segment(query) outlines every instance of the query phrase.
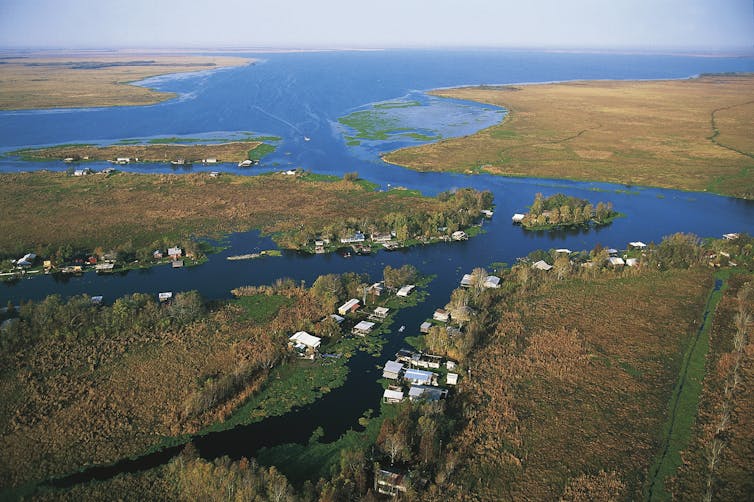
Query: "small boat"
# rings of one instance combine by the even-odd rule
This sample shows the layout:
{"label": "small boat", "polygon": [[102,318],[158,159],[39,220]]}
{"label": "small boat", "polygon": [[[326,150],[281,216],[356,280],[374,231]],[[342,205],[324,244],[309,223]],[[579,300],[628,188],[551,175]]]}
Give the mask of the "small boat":
{"label": "small boat", "polygon": [[255,164],[254,163],[252,160],[245,160],[238,163],[238,167],[249,167]]}
{"label": "small boat", "polygon": [[401,325],[399,329],[398,328],[398,332],[403,332],[405,329],[405,325]]}
{"label": "small boat", "polygon": [[308,142],[312,139],[306,136],[304,136],[304,141]]}
{"label": "small boat", "polygon": [[350,252],[346,252],[343,256],[345,258],[349,258],[351,257],[351,253]]}

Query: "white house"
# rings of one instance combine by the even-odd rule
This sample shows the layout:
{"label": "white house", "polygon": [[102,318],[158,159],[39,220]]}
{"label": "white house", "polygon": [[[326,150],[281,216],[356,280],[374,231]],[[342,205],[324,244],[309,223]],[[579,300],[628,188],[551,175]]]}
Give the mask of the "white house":
{"label": "white house", "polygon": [[367,321],[361,321],[353,327],[352,332],[354,335],[363,336],[370,334],[372,330],[375,325],[375,323]]}
{"label": "white house", "polygon": [[520,224],[524,219],[526,214],[516,213],[512,216],[512,222],[515,224]]}
{"label": "white house", "polygon": [[358,243],[363,242],[367,239],[363,233],[357,231],[353,235],[353,236],[341,238],[340,242],[345,244],[354,243]]}
{"label": "white house", "polygon": [[447,322],[450,320],[450,316],[449,312],[444,309],[436,309],[434,313],[433,314],[433,319],[440,322]]}
{"label": "white house", "polygon": [[436,385],[437,381],[437,375],[433,372],[416,369],[407,369],[405,372],[403,377],[405,381],[415,385]]}
{"label": "white house", "polygon": [[301,357],[312,359],[316,356],[316,353],[321,343],[321,338],[312,335],[304,331],[297,332],[289,338],[289,345],[293,347],[298,352]]}
{"label": "white house", "polygon": [[408,297],[412,291],[415,287],[415,285],[407,285],[402,287],[401,287],[396,294],[397,296],[402,297]]}
{"label": "white house", "polygon": [[168,248],[167,253],[169,257],[175,260],[176,259],[180,258],[182,255],[182,249],[179,247],[170,247],[172,248]]}
{"label": "white house", "polygon": [[468,239],[468,235],[463,231],[459,230],[454,232],[451,235],[451,239],[455,241],[459,241],[466,240]]}
{"label": "white house", "polygon": [[458,377],[459,375],[455,373],[448,373],[446,377],[446,383],[449,385],[457,385]]}
{"label": "white house", "polygon": [[386,319],[389,313],[389,308],[383,307],[376,307],[370,317],[370,319],[382,320]]}
{"label": "white house", "polygon": [[625,260],[625,264],[630,267],[633,267],[638,266],[639,260],[636,258],[628,258]]}
{"label": "white house", "polygon": [[532,265],[532,269],[533,268],[540,270],[547,271],[552,270],[553,266],[548,264],[544,261],[543,260],[539,260]]}
{"label": "white house", "polygon": [[644,243],[640,241],[635,241],[633,242],[629,242],[629,247],[636,249],[643,249],[647,247],[648,246]]}
{"label": "white house", "polygon": [[173,293],[171,292],[162,292],[158,294],[158,298],[160,302],[164,302],[169,300],[173,298]]}
{"label": "white house", "polygon": [[464,274],[460,282],[460,286],[466,288],[471,287],[473,279],[473,276],[470,274]]}
{"label": "white house", "polygon": [[432,325],[430,322],[426,321],[420,325],[420,332],[423,333],[428,333]]}
{"label": "white house", "polygon": [[618,257],[610,257],[608,260],[611,265],[614,266],[624,266],[625,264],[624,260],[622,258]]}
{"label": "white house", "polygon": [[394,361],[388,361],[385,365],[382,374],[383,378],[397,380],[404,368],[404,364]]}
{"label": "white house", "polygon": [[392,404],[401,402],[404,398],[404,393],[399,390],[389,389],[385,389],[383,395],[383,402],[385,403]]}
{"label": "white house", "polygon": [[490,275],[486,277],[484,282],[483,285],[485,288],[491,288],[495,289],[500,287],[500,279],[499,277]]}
{"label": "white house", "polygon": [[570,249],[564,248],[560,248],[555,250],[555,252],[558,254],[565,254],[570,255],[572,251]]}

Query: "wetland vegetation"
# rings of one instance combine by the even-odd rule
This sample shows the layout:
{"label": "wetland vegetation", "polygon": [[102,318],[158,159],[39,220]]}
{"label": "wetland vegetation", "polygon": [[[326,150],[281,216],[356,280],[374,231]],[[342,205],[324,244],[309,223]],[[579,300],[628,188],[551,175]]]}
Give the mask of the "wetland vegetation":
{"label": "wetland vegetation", "polygon": [[0,58],[3,65],[3,77],[0,81],[0,110],[128,106],[155,104],[176,97],[175,93],[157,91],[130,84],[153,76],[215,69],[249,64],[252,60],[240,57],[220,56],[199,56],[184,54],[144,54],[132,53],[115,55],[111,52],[101,53],[87,50],[86,54],[58,56],[40,53],[28,55],[24,57]]}
{"label": "wetland vegetation", "polygon": [[[230,232],[257,228],[272,235],[281,248],[312,250],[315,238],[325,238],[334,243],[360,232],[369,235],[381,233],[403,244],[429,241],[472,226],[481,218],[480,210],[492,207],[491,193],[464,189],[427,198],[414,191],[393,190],[379,193],[355,174],[348,179],[320,177],[303,173],[293,176],[276,173],[252,177],[225,175],[215,178],[203,173],[178,175],[141,175],[118,172],[73,176],[62,173],[36,172],[0,175],[10,197],[3,197],[0,206],[4,217],[0,225],[0,256],[8,260],[32,252],[41,259],[53,259],[58,266],[78,257],[113,254],[123,263],[152,263],[153,251],[179,245],[197,255],[207,253],[196,241],[196,237],[219,237]],[[33,215],[27,209],[34,206]]]}
{"label": "wetland vegetation", "polygon": [[486,86],[434,91],[434,95],[504,106],[509,111],[502,123],[468,136],[446,139],[436,143],[402,149],[382,156],[388,162],[423,171],[448,170],[463,172],[483,172],[502,175],[587,180],[712,192],[744,198],[754,198],[754,145],[750,134],[754,76],[725,74],[670,81],[596,81],[514,86]]}

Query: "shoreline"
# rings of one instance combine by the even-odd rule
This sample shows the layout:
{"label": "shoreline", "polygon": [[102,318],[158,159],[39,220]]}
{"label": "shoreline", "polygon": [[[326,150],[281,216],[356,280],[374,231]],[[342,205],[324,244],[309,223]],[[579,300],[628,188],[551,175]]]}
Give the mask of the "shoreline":
{"label": "shoreline", "polygon": [[151,78],[229,69],[256,64],[260,59],[239,56],[204,55],[197,52],[167,53],[137,51],[131,52],[116,51],[112,52],[90,51],[55,52],[35,51],[28,53],[20,51],[0,52],[6,80],[13,83],[0,86],[0,111],[9,112],[121,107],[126,106],[145,106],[157,104],[179,97],[179,93],[158,91],[140,84]]}

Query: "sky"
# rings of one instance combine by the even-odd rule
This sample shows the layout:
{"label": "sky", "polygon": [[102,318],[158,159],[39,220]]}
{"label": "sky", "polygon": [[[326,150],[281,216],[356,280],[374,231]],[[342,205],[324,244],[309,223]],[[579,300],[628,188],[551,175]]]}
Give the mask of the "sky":
{"label": "sky", "polygon": [[489,47],[567,49],[683,49],[712,51],[754,47],[754,0],[208,0],[0,0],[0,47],[109,48],[259,48],[381,48],[404,47]]}

